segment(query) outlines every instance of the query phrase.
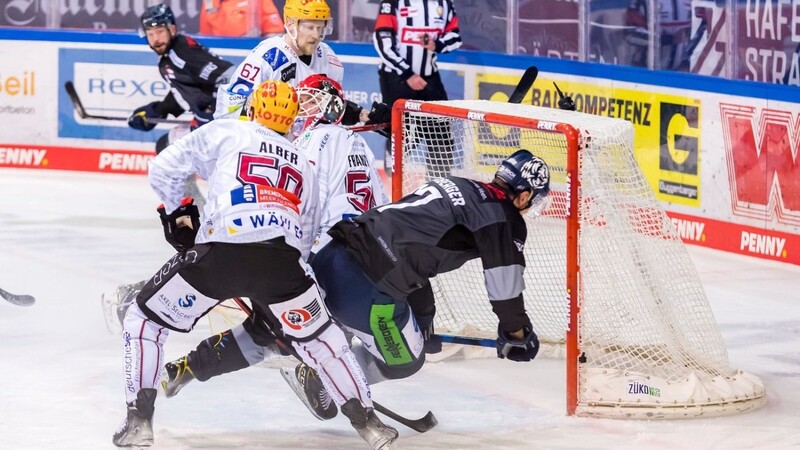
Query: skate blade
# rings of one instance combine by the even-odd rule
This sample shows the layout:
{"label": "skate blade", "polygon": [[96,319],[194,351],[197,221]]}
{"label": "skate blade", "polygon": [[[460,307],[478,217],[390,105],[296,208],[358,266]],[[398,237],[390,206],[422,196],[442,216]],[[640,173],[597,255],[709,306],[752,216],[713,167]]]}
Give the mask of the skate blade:
{"label": "skate blade", "polygon": [[297,380],[295,374],[295,367],[282,367],[280,370],[281,375],[313,416],[322,421],[327,420],[318,414],[310,404],[307,399],[302,385]]}

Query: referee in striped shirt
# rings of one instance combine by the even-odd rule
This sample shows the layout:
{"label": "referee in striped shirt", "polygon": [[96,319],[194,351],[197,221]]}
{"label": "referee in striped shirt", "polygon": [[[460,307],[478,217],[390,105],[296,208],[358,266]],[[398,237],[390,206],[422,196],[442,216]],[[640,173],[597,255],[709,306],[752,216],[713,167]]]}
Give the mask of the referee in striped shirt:
{"label": "referee in striped shirt", "polygon": [[[391,108],[397,99],[407,99],[428,101],[449,99],[440,78],[436,61],[438,53],[447,53],[460,47],[462,43],[455,9],[452,0],[382,0],[373,37],[375,47],[380,57],[379,79],[383,102]],[[432,118],[432,123],[428,124],[421,138],[425,141],[427,149],[428,178],[437,178],[449,175],[453,160],[452,153],[453,142],[449,125]],[[391,146],[387,140],[387,150],[384,159],[389,172],[391,165]]]}

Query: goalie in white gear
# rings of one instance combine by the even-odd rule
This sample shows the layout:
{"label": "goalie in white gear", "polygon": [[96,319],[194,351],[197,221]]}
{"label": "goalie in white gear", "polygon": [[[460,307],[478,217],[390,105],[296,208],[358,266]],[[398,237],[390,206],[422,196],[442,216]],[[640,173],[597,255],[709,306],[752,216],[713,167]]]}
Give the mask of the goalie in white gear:
{"label": "goalie in white gear", "polygon": [[[299,107],[296,91],[285,82],[269,80],[260,85],[253,93],[248,105],[248,120],[216,120],[170,145],[150,163],[149,175],[152,188],[164,203],[160,210],[167,240],[179,251],[146,284],[126,313],[123,323],[124,363],[127,417],[112,439],[116,446],[147,446],[153,444],[152,417],[163,358],[163,345],[170,331],[188,332],[201,317],[222,300],[238,296],[249,297],[264,326],[283,341],[293,353],[322,374],[321,382],[338,394],[334,397],[362,437],[372,411],[371,395],[363,373],[348,346],[344,333],[331,321],[310,271],[304,262],[318,227],[318,183],[312,165],[284,136],[295,119]],[[209,199],[201,226],[197,207],[181,199],[183,180],[194,172],[209,180]],[[389,444],[398,436],[395,432],[382,441]]]}

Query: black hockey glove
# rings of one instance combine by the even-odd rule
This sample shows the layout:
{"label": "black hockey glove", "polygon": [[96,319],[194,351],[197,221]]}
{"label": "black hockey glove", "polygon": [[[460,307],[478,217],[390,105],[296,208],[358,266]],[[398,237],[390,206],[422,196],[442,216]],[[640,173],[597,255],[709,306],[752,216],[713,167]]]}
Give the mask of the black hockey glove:
{"label": "black hockey glove", "polygon": [[563,96],[558,102],[559,109],[564,110],[574,111],[576,110],[576,106],[574,102],[570,96]]}
{"label": "black hockey glove", "polygon": [[554,85],[559,97],[558,105],[559,109],[563,110],[576,111],[576,106],[574,102],[570,96],[564,94],[559,88],[554,81]]}
{"label": "black hockey glove", "polygon": [[[166,241],[171,245],[179,252],[184,252],[194,246],[194,242],[200,225],[198,207],[194,205],[192,197],[186,197],[182,201],[180,206],[170,214],[166,213],[164,205],[160,205],[157,210],[160,216]],[[177,223],[177,220],[185,217],[191,221],[191,226],[181,223]]]}
{"label": "black hockey glove", "polygon": [[345,102],[345,111],[342,117],[341,123],[346,126],[354,125],[360,121],[360,114],[363,108],[357,104],[351,101],[347,100]]}
{"label": "black hockey glove", "polygon": [[161,118],[155,107],[161,102],[152,102],[133,111],[127,122],[128,122],[129,127],[143,131],[151,131],[156,125],[147,121],[148,118]]}
{"label": "black hockey glove", "polygon": [[435,312],[435,306],[434,309],[434,313],[422,315],[416,315],[416,320],[424,339],[424,351],[428,354],[434,354],[442,351],[442,341],[440,337],[434,333],[434,325],[433,321]]}
{"label": "black hockey glove", "polygon": [[496,341],[497,355],[500,359],[508,358],[510,360],[521,362],[531,361],[535,358],[539,350],[539,341],[537,335],[529,326],[523,327],[524,335],[523,339],[514,339],[510,337],[508,333],[498,328],[498,337]]}
{"label": "black hockey glove", "polygon": [[386,103],[373,102],[372,107],[368,115],[369,119],[365,124],[367,125],[378,124],[388,124],[387,128],[384,129],[374,130],[378,133],[388,138],[391,136],[391,120],[392,116],[390,107]]}

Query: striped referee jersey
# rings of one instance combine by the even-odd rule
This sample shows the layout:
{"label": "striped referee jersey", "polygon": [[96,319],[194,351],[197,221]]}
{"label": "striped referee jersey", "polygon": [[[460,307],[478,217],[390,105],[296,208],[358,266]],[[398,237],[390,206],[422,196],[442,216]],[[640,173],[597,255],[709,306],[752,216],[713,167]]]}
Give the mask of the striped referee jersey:
{"label": "striped referee jersey", "polygon": [[[447,53],[460,47],[462,43],[455,9],[452,0],[382,0],[373,35],[374,45],[381,59],[380,69],[389,72],[393,72],[406,79],[416,73],[423,76],[430,76],[437,72],[436,57],[437,53]],[[436,47],[435,52],[430,52],[421,46],[426,39],[434,39]]]}

